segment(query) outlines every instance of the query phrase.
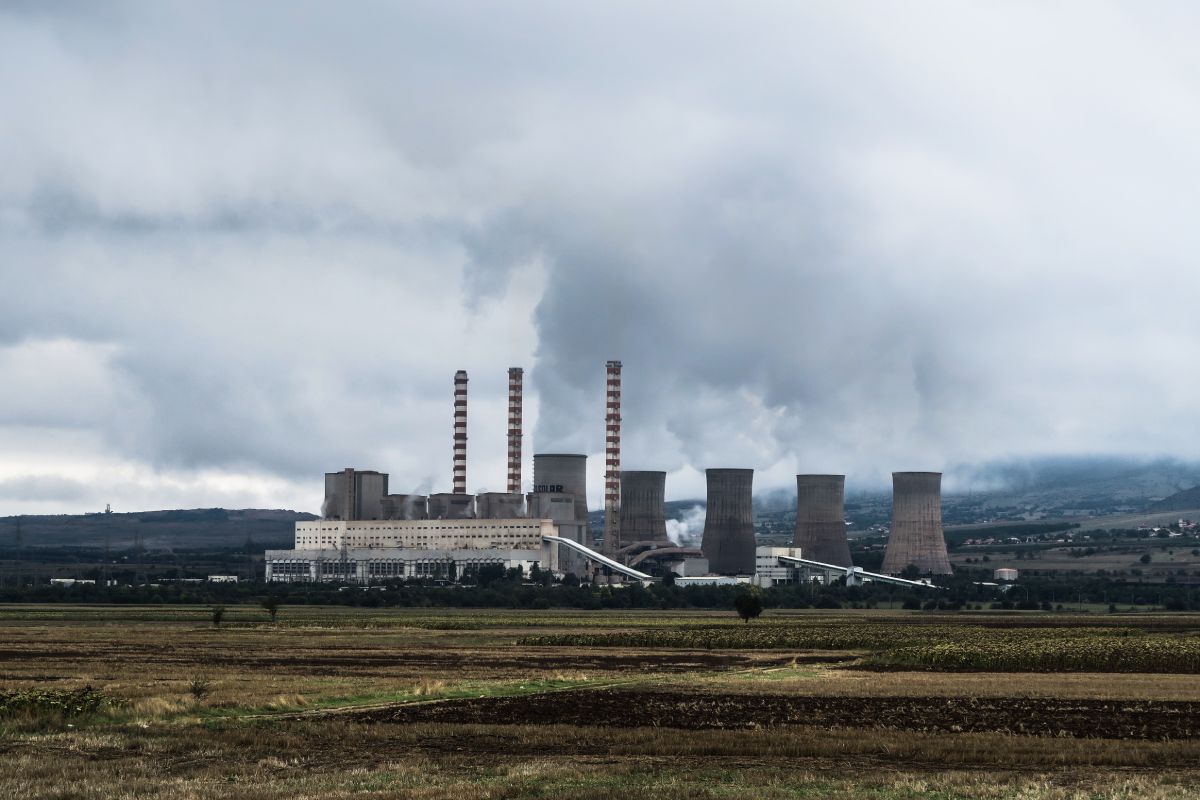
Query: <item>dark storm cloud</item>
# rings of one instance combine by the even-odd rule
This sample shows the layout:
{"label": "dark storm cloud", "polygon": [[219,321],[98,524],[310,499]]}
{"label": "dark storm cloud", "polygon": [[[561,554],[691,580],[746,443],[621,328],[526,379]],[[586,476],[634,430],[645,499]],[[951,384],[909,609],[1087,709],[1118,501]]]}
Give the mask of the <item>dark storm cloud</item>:
{"label": "dark storm cloud", "polygon": [[[527,3],[481,4],[157,3],[10,5],[0,12],[0,93],[10,113],[0,131],[1,366],[21,390],[0,400],[0,480],[25,475],[31,459],[48,475],[131,470],[147,494],[195,491],[236,498],[251,481],[311,509],[320,471],[351,465],[389,469],[398,488],[448,481],[449,377],[460,366],[472,372],[472,489],[502,483],[504,368],[525,364],[537,417],[529,450],[600,451],[604,361],[625,361],[626,465],[672,470],[669,495],[697,495],[705,466],[755,466],[761,489],[787,487],[795,471],[847,471],[858,484],[881,484],[892,469],[932,469],[1041,454],[1183,455],[1200,444],[1190,364],[1200,336],[1187,311],[1200,291],[1192,210],[1200,200],[1196,58],[1188,35],[1197,20],[1187,5],[1163,5],[1150,17],[1133,4],[864,6],[778,3],[660,5]],[[31,431],[62,431],[52,458],[30,444]]]}

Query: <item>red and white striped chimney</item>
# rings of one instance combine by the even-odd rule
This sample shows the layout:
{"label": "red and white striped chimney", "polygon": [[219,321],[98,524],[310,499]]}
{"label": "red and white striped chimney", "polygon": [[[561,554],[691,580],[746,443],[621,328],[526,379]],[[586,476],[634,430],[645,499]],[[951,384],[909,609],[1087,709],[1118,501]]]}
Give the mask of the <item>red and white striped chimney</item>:
{"label": "red and white striped chimney", "polygon": [[458,494],[466,494],[466,456],[467,434],[467,386],[468,382],[467,371],[460,370],[455,373],[454,382],[454,442],[453,465],[453,493]]}
{"label": "red and white striped chimney", "polygon": [[508,461],[507,492],[521,494],[522,486],[521,474],[522,470],[522,425],[523,403],[523,368],[512,367],[508,369],[509,381],[508,428]]}
{"label": "red and white striped chimney", "polygon": [[606,447],[605,470],[605,515],[603,549],[610,555],[615,555],[620,546],[619,522],[620,504],[621,366],[621,361],[608,361],[606,365]]}

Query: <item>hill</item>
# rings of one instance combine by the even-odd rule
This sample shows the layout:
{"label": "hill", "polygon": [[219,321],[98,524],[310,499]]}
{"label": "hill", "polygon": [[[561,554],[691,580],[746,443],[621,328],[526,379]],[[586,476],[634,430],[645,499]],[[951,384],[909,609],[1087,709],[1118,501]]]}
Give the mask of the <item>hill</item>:
{"label": "hill", "polygon": [[1176,493],[1152,505],[1148,508],[1153,511],[1181,511],[1200,508],[1200,485]]}
{"label": "hill", "polygon": [[242,509],[244,510],[211,509],[167,510],[124,513],[6,517],[0,519],[0,545],[7,547],[15,543],[18,524],[24,545],[28,547],[103,547],[107,544],[113,551],[127,550],[139,543],[146,549],[164,550],[204,548],[239,548],[252,538],[256,549],[272,546],[292,546],[295,522],[314,520],[315,515],[284,510]]}

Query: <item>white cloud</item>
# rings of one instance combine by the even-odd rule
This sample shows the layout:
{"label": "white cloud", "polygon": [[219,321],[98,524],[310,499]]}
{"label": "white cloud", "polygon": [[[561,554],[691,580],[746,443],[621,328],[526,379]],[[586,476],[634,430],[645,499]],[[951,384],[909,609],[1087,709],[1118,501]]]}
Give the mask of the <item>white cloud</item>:
{"label": "white cloud", "polygon": [[[787,485],[792,471],[841,471],[877,483],[893,469],[940,468],[1013,456],[1091,453],[1189,456],[1200,443],[1189,357],[1200,342],[1187,310],[1200,292],[1195,227],[1200,56],[1185,35],[1197,13],[1185,4],[1148,11],[1128,3],[885,6],[697,3],[688,7],[525,3],[486,6],[425,3],[334,9],[325,4],[36,6],[0,13],[0,96],[10,110],[0,134],[0,250],[0,475],[89,482],[116,463],[128,470],[129,504],[268,502],[267,491],[312,509],[322,471],[351,465],[391,470],[396,487],[448,484],[450,376],[460,367],[472,372],[472,488],[502,484],[505,367],[528,366],[529,450],[600,450],[604,360],[626,362],[626,463],[670,470],[669,497],[700,495],[705,466],[756,466],[761,489]],[[64,511],[92,502],[63,494]],[[589,493],[600,501],[599,458]],[[42,437],[51,456],[27,445]]]}

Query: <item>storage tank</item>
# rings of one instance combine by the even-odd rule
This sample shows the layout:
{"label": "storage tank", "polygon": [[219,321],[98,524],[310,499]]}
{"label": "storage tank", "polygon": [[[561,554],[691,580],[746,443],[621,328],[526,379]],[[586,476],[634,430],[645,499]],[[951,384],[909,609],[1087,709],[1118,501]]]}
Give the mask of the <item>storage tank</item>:
{"label": "storage tank", "polygon": [[619,535],[616,550],[636,542],[647,541],[669,542],[666,531],[664,506],[666,473],[661,471],[639,471],[627,470],[620,473],[620,500]]}
{"label": "storage tank", "polygon": [[797,505],[793,545],[801,548],[802,558],[847,567],[852,566],[844,517],[844,475],[797,475]]}
{"label": "storage tank", "polygon": [[701,549],[714,573],[725,575],[752,575],[755,571],[755,539],[752,510],[752,491],[753,469],[706,469],[707,487],[707,499],[705,524]]}
{"label": "storage tank", "polygon": [[895,472],[893,476],[893,509],[891,530],[881,571],[888,574],[898,574],[910,565],[915,565],[921,573],[939,575],[952,574],[941,521],[940,496],[941,472]]}

